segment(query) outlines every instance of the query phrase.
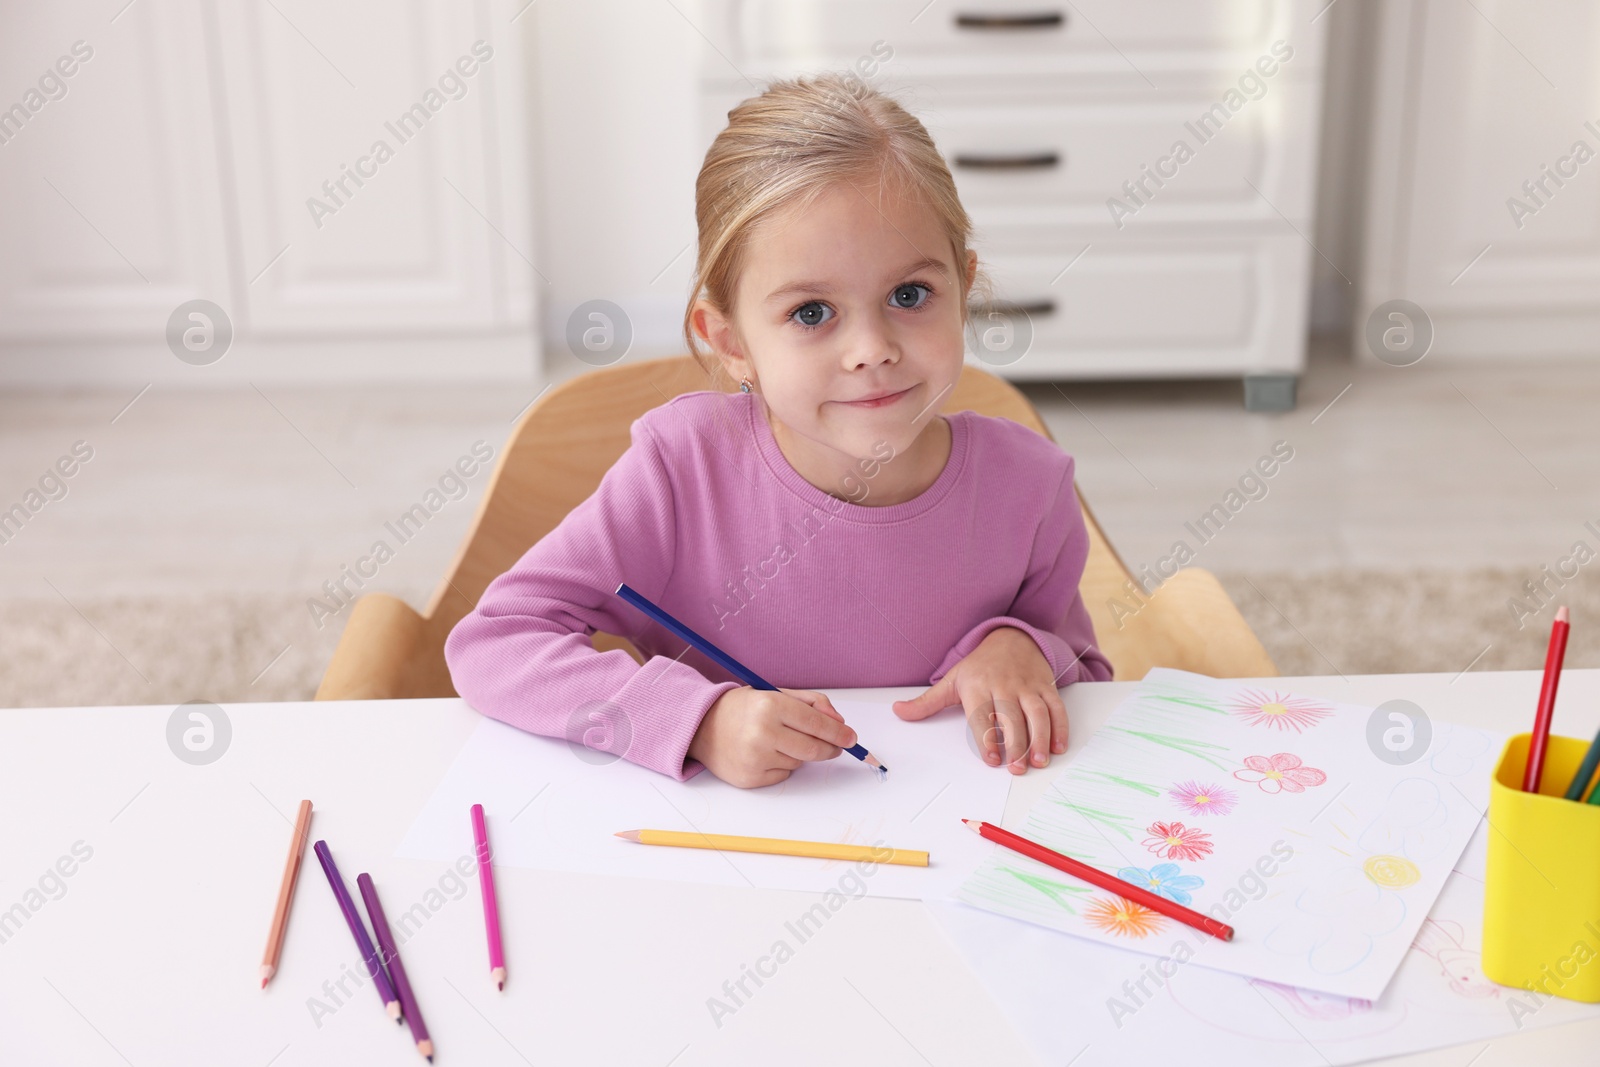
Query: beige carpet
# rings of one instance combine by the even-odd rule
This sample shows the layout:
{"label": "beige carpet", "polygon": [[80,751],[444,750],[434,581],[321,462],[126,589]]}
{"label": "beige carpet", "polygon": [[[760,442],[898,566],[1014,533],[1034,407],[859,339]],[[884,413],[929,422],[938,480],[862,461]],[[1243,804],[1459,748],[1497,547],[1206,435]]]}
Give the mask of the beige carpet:
{"label": "beige carpet", "polygon": [[[318,630],[312,625],[303,597],[246,595],[139,598],[9,600],[0,611],[0,708],[177,703],[192,699],[228,702],[311,700],[343,625],[343,614]],[[1552,608],[1519,630],[1506,603],[1531,575],[1521,571],[1479,570],[1411,575],[1366,574],[1224,573],[1219,576],[1284,675],[1473,671],[1541,668]],[[1571,667],[1600,667],[1600,585],[1579,578],[1560,591],[1575,620],[1566,662]],[[423,601],[425,590],[395,590],[415,606]]]}

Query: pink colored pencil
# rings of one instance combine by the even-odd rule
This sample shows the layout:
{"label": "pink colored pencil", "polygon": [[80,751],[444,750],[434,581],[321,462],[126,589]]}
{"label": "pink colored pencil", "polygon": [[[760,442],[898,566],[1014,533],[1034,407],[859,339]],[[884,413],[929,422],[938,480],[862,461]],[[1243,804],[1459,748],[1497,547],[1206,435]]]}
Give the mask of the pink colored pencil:
{"label": "pink colored pencil", "polygon": [[503,991],[506,977],[497,902],[490,857],[490,852],[482,804],[474,804],[471,809],[471,815],[478,866],[491,974],[499,989]]}

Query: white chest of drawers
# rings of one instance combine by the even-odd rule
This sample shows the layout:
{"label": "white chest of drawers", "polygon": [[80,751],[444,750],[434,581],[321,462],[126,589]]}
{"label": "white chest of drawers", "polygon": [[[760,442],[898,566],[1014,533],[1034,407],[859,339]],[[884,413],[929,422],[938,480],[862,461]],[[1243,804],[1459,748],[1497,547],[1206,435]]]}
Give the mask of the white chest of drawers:
{"label": "white chest of drawers", "polygon": [[701,141],[705,146],[725,124],[728,110],[775,78],[827,70],[854,70],[863,81],[894,96],[922,120],[945,155],[977,232],[976,246],[1018,343],[1008,350],[969,345],[969,359],[1015,381],[1174,377],[1242,377],[1250,408],[1290,407],[1304,355],[1313,249],[1310,245],[1324,56],[1323,0],[957,0],[702,0]]}

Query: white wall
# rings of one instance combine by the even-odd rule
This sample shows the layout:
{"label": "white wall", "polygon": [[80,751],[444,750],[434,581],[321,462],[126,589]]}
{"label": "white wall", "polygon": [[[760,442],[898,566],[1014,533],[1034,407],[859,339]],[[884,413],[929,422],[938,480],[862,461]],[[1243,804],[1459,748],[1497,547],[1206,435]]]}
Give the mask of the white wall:
{"label": "white wall", "polygon": [[1320,255],[1314,255],[1310,328],[1313,334],[1346,334],[1359,290],[1362,249],[1364,197],[1371,91],[1375,6],[1368,3],[1335,3],[1322,18],[1330,19],[1315,229],[1312,239]]}
{"label": "white wall", "polygon": [[696,0],[642,3],[637,0],[540,0],[529,14],[536,15],[535,112],[540,118],[534,161],[541,237],[539,264],[549,281],[542,329],[547,353],[563,352],[566,320],[576,306],[590,299],[608,299],[620,305],[632,320],[636,341],[629,355],[651,356],[682,353],[681,324],[695,256],[694,183],[703,154],[696,137],[696,63],[702,40],[694,25],[700,14]]}

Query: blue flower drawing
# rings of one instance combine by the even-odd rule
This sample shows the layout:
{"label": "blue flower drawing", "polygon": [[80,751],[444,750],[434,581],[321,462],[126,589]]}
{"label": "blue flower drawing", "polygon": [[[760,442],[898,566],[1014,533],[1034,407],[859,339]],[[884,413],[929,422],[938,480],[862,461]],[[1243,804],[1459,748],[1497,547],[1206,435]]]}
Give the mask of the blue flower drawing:
{"label": "blue flower drawing", "polygon": [[1116,872],[1118,877],[1182,905],[1189,905],[1192,899],[1191,892],[1204,885],[1204,879],[1198,876],[1181,874],[1179,865],[1171,863],[1161,863],[1150,868],[1124,867]]}

